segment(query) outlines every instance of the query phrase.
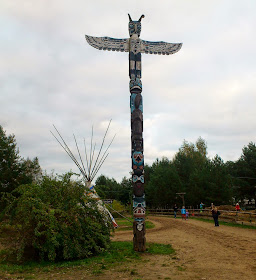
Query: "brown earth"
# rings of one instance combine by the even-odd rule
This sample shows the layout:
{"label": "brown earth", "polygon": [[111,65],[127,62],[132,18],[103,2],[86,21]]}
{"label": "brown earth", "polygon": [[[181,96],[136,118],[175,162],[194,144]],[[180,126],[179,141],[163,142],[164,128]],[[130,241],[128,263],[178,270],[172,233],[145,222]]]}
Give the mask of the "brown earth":
{"label": "brown earth", "polygon": [[[142,260],[137,263],[132,262],[119,265],[99,275],[94,275],[89,271],[84,269],[74,268],[45,273],[38,275],[34,274],[34,278],[16,278],[10,275],[6,275],[4,279],[94,279],[98,280],[115,279],[131,279],[136,280],[143,279],[154,280],[152,279],[191,280],[197,279],[202,280],[256,280],[256,231],[252,229],[247,229],[224,226],[216,227],[212,224],[196,220],[189,220],[185,221],[168,217],[151,216],[147,218],[155,224],[155,228],[147,230],[146,237],[148,242],[171,244],[176,251],[174,255],[169,256],[163,255],[158,255],[142,254]],[[119,241],[131,241],[132,237],[131,231],[121,231],[116,233],[112,240]]]}
{"label": "brown earth", "polygon": [[[155,228],[147,231],[147,241],[166,244],[170,243],[176,251],[177,260],[164,256],[152,256],[149,262],[142,264],[137,268],[142,279],[164,279],[181,280],[189,279],[226,280],[230,279],[235,280],[237,279],[256,280],[256,231],[254,230],[224,226],[216,227],[213,224],[195,220],[183,220],[166,217],[150,217],[150,219],[156,226]],[[121,232],[115,235],[114,240],[122,241],[131,239],[129,232]],[[155,262],[154,266],[151,262]]]}

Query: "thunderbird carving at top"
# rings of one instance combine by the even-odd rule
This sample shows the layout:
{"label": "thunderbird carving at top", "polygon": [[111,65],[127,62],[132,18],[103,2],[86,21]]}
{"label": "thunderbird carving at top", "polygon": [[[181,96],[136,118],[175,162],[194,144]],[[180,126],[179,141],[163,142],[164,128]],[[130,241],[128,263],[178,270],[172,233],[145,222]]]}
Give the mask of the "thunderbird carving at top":
{"label": "thunderbird carving at top", "polygon": [[87,42],[93,47],[100,50],[117,51],[125,52],[129,52],[129,65],[130,87],[130,93],[138,93],[142,91],[141,74],[141,53],[152,54],[159,54],[168,55],[173,54],[179,51],[182,47],[182,43],[167,43],[162,41],[156,42],[146,41],[140,39],[141,27],[141,19],[145,17],[142,15],[138,21],[133,21],[128,13],[129,19],[129,32],[130,38],[124,39],[119,39],[108,37],[97,37],[85,35]]}

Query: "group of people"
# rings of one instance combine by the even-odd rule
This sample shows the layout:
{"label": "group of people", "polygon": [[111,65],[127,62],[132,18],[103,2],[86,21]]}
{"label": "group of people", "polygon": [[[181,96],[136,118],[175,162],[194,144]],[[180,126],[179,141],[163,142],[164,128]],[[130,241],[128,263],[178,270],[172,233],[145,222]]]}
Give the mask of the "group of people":
{"label": "group of people", "polygon": [[[219,226],[219,222],[218,219],[220,214],[221,214],[219,210],[212,204],[211,209],[212,216],[214,220],[215,226]],[[182,206],[181,210],[181,214],[182,220],[187,220],[189,216],[189,212],[190,211],[186,210],[185,206]],[[173,208],[174,214],[174,218],[178,217],[177,216],[178,208],[176,204],[175,204]],[[200,208],[200,213],[204,212],[203,211],[203,207],[204,205],[201,201]],[[236,207],[236,210],[241,210],[239,209],[241,208],[237,209],[238,207]]]}
{"label": "group of people", "polygon": [[[181,210],[181,213],[182,219],[186,219],[184,220],[188,219],[189,215],[189,211],[185,209],[185,206],[183,206]],[[178,208],[176,204],[175,204],[173,208],[174,212],[174,218],[178,217],[177,216]]]}

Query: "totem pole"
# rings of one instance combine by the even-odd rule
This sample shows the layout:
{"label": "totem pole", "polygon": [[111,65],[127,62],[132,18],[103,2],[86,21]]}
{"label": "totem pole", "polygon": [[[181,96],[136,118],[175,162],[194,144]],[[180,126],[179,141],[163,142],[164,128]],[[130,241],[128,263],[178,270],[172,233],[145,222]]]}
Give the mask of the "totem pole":
{"label": "totem pole", "polygon": [[131,148],[132,168],[133,172],[132,176],[133,192],[133,212],[134,216],[133,229],[134,238],[133,239],[134,250],[142,252],[146,250],[145,227],[145,215],[146,207],[144,189],[144,166],[143,143],[143,108],[141,91],[142,93],[141,70],[141,53],[158,54],[169,55],[177,52],[181,49],[182,43],[173,43],[145,41],[140,39],[141,27],[141,19],[145,17],[142,15],[138,21],[133,21],[128,13],[129,19],[129,32],[130,38],[124,39],[118,39],[107,37],[94,37],[85,35],[87,42],[96,49],[103,50],[129,52],[129,65],[130,87],[131,131]]}

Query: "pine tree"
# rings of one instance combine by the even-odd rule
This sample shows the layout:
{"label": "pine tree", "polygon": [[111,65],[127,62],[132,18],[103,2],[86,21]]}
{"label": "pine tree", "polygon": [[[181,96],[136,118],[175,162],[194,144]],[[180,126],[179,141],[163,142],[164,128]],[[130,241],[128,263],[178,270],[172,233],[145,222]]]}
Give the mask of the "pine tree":
{"label": "pine tree", "polygon": [[20,159],[19,152],[14,135],[9,135],[8,137],[0,124],[0,193],[5,192],[9,192],[16,188],[19,184],[18,180],[20,172]]}

